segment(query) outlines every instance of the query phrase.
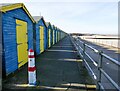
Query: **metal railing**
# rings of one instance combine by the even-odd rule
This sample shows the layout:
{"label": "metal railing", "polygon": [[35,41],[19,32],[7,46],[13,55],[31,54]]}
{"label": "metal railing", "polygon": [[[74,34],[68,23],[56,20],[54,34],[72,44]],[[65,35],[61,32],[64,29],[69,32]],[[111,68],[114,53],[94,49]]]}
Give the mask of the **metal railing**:
{"label": "metal railing", "polygon": [[[109,60],[111,62],[119,67],[120,67],[120,62],[112,58],[105,54],[101,51],[100,51],[85,43],[79,39],[78,38],[74,38],[70,36],[71,40],[75,47],[78,53],[81,57],[83,59],[83,63],[84,63],[86,68],[88,69],[86,70],[89,70],[91,74],[91,76],[93,76],[96,80],[97,89],[100,90],[105,90],[105,89],[102,83],[101,82],[101,75],[103,74],[105,78],[107,78],[110,83],[118,90],[116,91],[120,91],[120,88],[118,84],[105,72],[102,66],[103,58],[105,58]],[[86,48],[88,48],[92,50],[93,52],[98,54],[99,56],[99,61],[98,62],[96,61],[86,52]],[[89,64],[86,58],[84,57],[88,57],[92,63],[97,69],[97,73],[98,72],[96,76],[95,73]]]}

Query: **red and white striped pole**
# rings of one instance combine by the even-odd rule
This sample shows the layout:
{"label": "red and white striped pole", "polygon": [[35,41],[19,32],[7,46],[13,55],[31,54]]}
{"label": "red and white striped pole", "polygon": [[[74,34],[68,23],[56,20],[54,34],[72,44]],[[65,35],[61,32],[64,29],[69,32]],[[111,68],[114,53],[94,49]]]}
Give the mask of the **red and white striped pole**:
{"label": "red and white striped pole", "polygon": [[29,51],[28,60],[28,79],[29,85],[36,85],[36,72],[35,61],[34,52],[31,48]]}

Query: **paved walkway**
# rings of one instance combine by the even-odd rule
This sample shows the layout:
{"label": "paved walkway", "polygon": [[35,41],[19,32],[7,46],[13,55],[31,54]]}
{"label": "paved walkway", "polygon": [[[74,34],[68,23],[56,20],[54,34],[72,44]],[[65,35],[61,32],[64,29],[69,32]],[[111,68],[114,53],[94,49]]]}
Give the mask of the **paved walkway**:
{"label": "paved walkway", "polygon": [[[37,74],[37,78],[38,86],[34,87],[32,87],[32,89],[36,89],[48,90],[48,91],[50,90],[67,91],[85,91],[87,90],[86,86],[89,86],[89,88],[93,87],[94,83],[92,79],[89,76],[86,69],[83,67],[82,66],[81,62],[82,60],[77,57],[77,54],[71,42],[69,37],[66,37],[58,43],[56,44],[51,48],[47,50],[43,53],[38,56],[37,56],[36,60]],[[25,65],[19,72],[15,73],[13,77],[11,77],[3,83],[4,88],[17,88],[30,89],[27,84],[27,65]],[[17,86],[15,85],[16,83],[17,85]]]}

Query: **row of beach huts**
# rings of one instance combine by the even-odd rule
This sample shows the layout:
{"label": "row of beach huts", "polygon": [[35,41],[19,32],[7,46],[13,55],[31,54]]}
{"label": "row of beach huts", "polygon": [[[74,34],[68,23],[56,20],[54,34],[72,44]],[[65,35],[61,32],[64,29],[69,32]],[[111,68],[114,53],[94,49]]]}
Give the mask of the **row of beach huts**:
{"label": "row of beach huts", "polygon": [[32,16],[27,9],[23,3],[18,3],[14,4],[2,4],[1,7],[1,11],[0,9],[2,16],[1,15],[2,21],[2,69],[3,77],[7,76],[12,73],[13,73],[21,67],[28,62],[28,51],[29,49],[33,49],[34,50],[36,55],[38,55],[40,54],[50,47],[58,42],[66,36],[67,36],[67,33],[66,33],[57,27],[53,25],[52,26],[50,22],[46,22],[42,16]]}

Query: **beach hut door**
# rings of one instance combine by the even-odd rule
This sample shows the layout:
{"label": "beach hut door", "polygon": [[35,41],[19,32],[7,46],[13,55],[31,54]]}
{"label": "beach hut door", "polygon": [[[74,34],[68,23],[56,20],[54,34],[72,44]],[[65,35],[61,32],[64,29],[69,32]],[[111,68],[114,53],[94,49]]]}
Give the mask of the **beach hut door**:
{"label": "beach hut door", "polygon": [[53,32],[53,46],[54,44],[54,36],[55,38],[54,33],[54,29]]}
{"label": "beach hut door", "polygon": [[49,38],[49,48],[51,45],[51,36],[50,38],[51,34],[51,30],[49,28],[49,32],[48,36],[49,34],[48,40]]}
{"label": "beach hut door", "polygon": [[41,54],[44,50],[44,27],[42,26],[40,26],[40,52]]}
{"label": "beach hut door", "polygon": [[16,19],[16,36],[17,46],[18,60],[18,67],[20,67],[26,63],[28,59],[28,46],[27,41],[28,43],[28,39],[27,36],[28,38],[27,31],[27,22],[20,20]]}
{"label": "beach hut door", "polygon": [[57,42],[57,30],[56,32],[56,44]]}

